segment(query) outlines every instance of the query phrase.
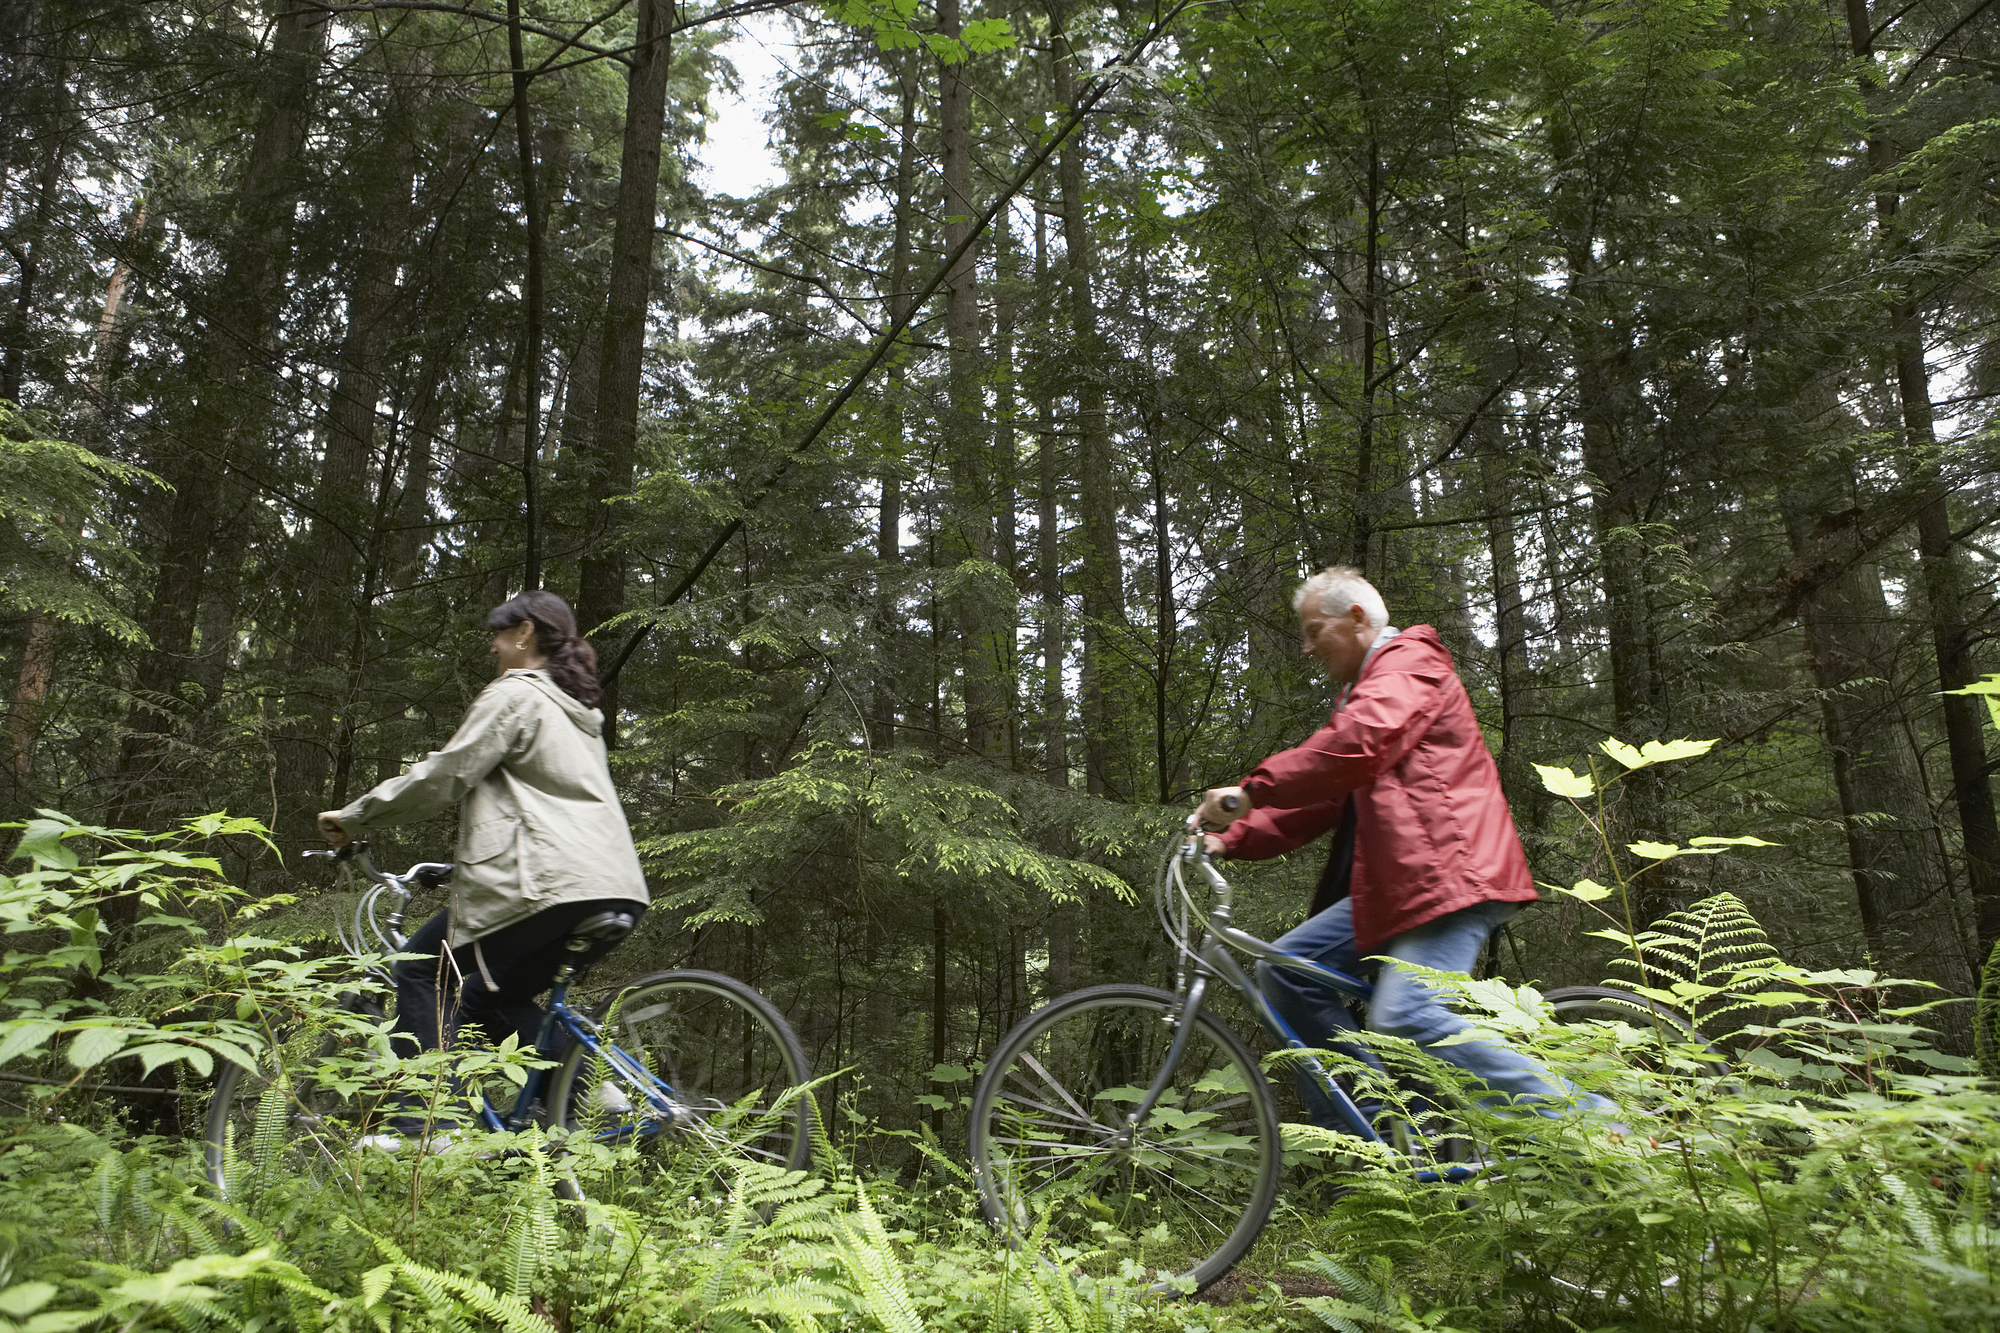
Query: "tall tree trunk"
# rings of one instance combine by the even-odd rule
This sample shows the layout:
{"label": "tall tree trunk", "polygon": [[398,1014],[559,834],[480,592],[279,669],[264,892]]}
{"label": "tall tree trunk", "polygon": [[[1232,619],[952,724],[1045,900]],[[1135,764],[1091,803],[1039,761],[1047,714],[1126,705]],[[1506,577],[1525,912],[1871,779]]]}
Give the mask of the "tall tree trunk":
{"label": "tall tree trunk", "polygon": [[[1036,208],[1035,290],[1042,295],[1040,371],[1034,385],[1037,416],[1037,592],[1040,612],[1041,704],[1045,779],[1050,785],[1066,789],[1070,786],[1069,711],[1064,681],[1067,645],[1061,500],[1065,478],[1051,385],[1054,338],[1046,210]],[[1048,961],[1044,976],[1045,999],[1074,989],[1082,923],[1080,904],[1051,901],[1046,909]]]}
{"label": "tall tree trunk", "polygon": [[[1041,321],[1043,367],[1035,383],[1037,418],[1037,589],[1040,612],[1041,706],[1045,779],[1052,785],[1065,788],[1069,786],[1068,712],[1064,681],[1066,637],[1060,502],[1063,477],[1048,371],[1050,331],[1047,317]],[[1046,211],[1036,208],[1035,290],[1044,294],[1050,291]]]}
{"label": "tall tree trunk", "polygon": [[[1094,299],[1095,249],[1084,197],[1086,130],[1081,125],[1060,148],[1058,156],[1059,204],[1063,227],[1075,382],[1080,564],[1083,646],[1080,682],[1087,790],[1100,795],[1113,789],[1111,737],[1116,733],[1110,689],[1111,638],[1123,621],[1124,597],[1118,526],[1119,505],[1104,386],[1106,353],[1099,337]],[[1053,34],[1053,83],[1057,105],[1073,106],[1076,98],[1075,67],[1082,58],[1065,28],[1070,6],[1058,0],[1050,6]]]}
{"label": "tall tree trunk", "polygon": [[[287,716],[294,720],[276,743],[280,845],[309,840],[324,800],[334,751],[334,717],[347,690],[347,667],[357,614],[356,571],[365,549],[373,549],[380,527],[367,489],[371,465],[375,461],[378,406],[385,388],[383,371],[395,344],[400,295],[396,273],[406,257],[400,243],[407,233],[406,200],[410,198],[415,168],[404,148],[390,149],[396,160],[382,175],[383,188],[368,210],[372,224],[362,238],[347,295],[348,322],[337,357],[338,370],[325,421],[325,448],[313,497],[313,517],[302,545],[295,635],[288,665]],[[385,470],[377,495],[391,486]]]}
{"label": "tall tree trunk", "polygon": [[[888,361],[884,423],[888,454],[878,474],[880,505],[878,511],[874,621],[878,665],[872,697],[872,741],[887,749],[895,744],[898,713],[902,626],[896,603],[899,584],[896,570],[901,561],[905,458],[907,451],[907,404],[905,355],[896,353]],[[913,298],[911,275],[916,180],[918,163],[917,118],[919,80],[908,57],[895,59],[900,95],[900,108],[888,306],[892,322],[902,319]]]}
{"label": "tall tree trunk", "polygon": [[25,250],[20,252],[18,285],[15,300],[7,318],[4,355],[0,355],[0,397],[18,403],[33,335],[33,310],[41,295],[39,281],[56,193],[61,184],[68,153],[68,136],[59,132],[46,135],[45,151],[35,184],[35,200],[29,225]]}
{"label": "tall tree trunk", "polygon": [[[1931,492],[1916,516],[1921,578],[1938,672],[1953,790],[1975,909],[1978,955],[1983,960],[2000,948],[2000,823],[1996,818],[1988,770],[1982,707],[1977,699],[1952,693],[1978,680],[1962,555],[1952,536],[1950,503],[1957,489],[1943,479],[1936,464],[1937,444],[1921,313],[1913,296],[1906,293],[1891,303],[1889,313],[1906,455],[1913,460],[1913,476]],[[1905,256],[1911,248],[1896,226],[1900,202],[1893,175],[1902,153],[1886,126],[1885,90],[1874,60],[1874,29],[1866,0],[1846,0],[1845,10],[1852,51],[1863,64],[1860,89],[1874,119],[1867,141],[1870,171],[1877,181],[1875,204],[1879,229],[1886,248],[1892,255]]]}
{"label": "tall tree trunk", "polygon": [[[981,372],[980,321],[975,245],[962,254],[945,278],[948,374],[945,437],[950,473],[943,559],[953,567],[969,561],[991,564],[994,554],[992,451]],[[962,579],[947,608],[957,627],[967,749],[986,757],[1004,757],[1008,748],[1001,688],[1001,643],[996,622],[994,593],[982,580]],[[971,99],[966,62],[939,62],[939,123],[942,179],[943,251],[952,253],[971,235],[977,212],[972,197]],[[956,39],[962,30],[959,0],[939,0],[936,10],[940,35]]]}
{"label": "tall tree trunk", "polygon": [[544,287],[541,191],[531,124],[529,94],[531,78],[526,62],[519,0],[508,0],[508,27],[514,113],[525,240],[523,441],[521,469],[523,490],[523,590],[538,589],[542,583],[540,423]]}
{"label": "tall tree trunk", "polygon": [[[1858,909],[1876,963],[1892,975],[1936,982],[1950,993],[1965,994],[1973,978],[1967,949],[1950,908],[1946,878],[1935,850],[1933,819],[1909,729],[1899,619],[1890,611],[1869,540],[1860,530],[1854,487],[1846,476],[1844,424],[1831,375],[1821,373],[1795,394],[1766,392],[1771,401],[1792,403],[1788,428],[1770,442],[1771,457],[1790,467],[1805,459],[1805,471],[1790,471],[1780,490],[1791,548],[1804,564],[1840,569],[1838,575],[1817,586],[1800,604],[1807,659],[1822,698],[1822,715],[1843,815]],[[1964,1022],[1946,1014],[1946,1026],[1963,1034]],[[1808,451],[1801,444],[1815,439],[1822,447]]]}
{"label": "tall tree trunk", "polygon": [[[994,559],[1010,591],[1019,587],[1018,461],[1017,332],[1018,287],[1011,217],[1003,213],[994,232],[995,309],[994,387],[995,399],[990,502],[995,524]],[[1011,767],[1019,768],[1021,756],[1020,672],[1016,644],[1019,622],[1019,597],[1009,596],[993,608],[992,641],[1004,753]]]}
{"label": "tall tree trunk", "polygon": [[1520,749],[1516,722],[1521,709],[1521,692],[1528,670],[1525,600],[1522,593],[1516,520],[1512,512],[1515,500],[1501,421],[1487,414],[1474,427],[1482,507],[1485,511],[1495,612],[1495,663],[1500,714],[1500,741],[1497,759],[1507,792],[1521,794],[1530,788],[1523,780],[1526,758]]}
{"label": "tall tree trunk", "polygon": [[1154,727],[1154,754],[1158,802],[1167,805],[1183,782],[1172,758],[1171,727],[1177,623],[1173,579],[1173,547],[1163,455],[1157,437],[1164,420],[1155,423],[1148,458],[1151,485],[1155,615]]}
{"label": "tall tree trunk", "polygon": [[1367,144],[1368,169],[1364,199],[1364,265],[1360,314],[1361,335],[1358,364],[1361,391],[1356,428],[1355,480],[1353,494],[1354,525],[1349,564],[1368,572],[1378,506],[1376,470],[1377,392],[1377,358],[1383,340],[1380,247],[1381,211],[1380,148],[1371,136]]}
{"label": "tall tree trunk", "polygon": [[[16,788],[15,804],[24,814],[30,806],[20,799],[32,778],[34,747],[56,670],[57,620],[48,611],[38,608],[29,612],[21,663],[6,722],[7,757]],[[134,270],[123,253],[115,259],[93,340],[90,380],[91,406],[100,434],[108,400],[120,325]],[[127,245],[136,246],[145,228],[146,206],[144,199],[135,201],[128,214],[126,233]]]}
{"label": "tall tree trunk", "polygon": [[228,515],[234,454],[261,443],[266,397],[240,383],[248,367],[253,331],[271,329],[285,292],[293,210],[299,193],[298,165],[315,100],[327,15],[306,0],[286,0],[274,24],[272,41],[260,75],[256,123],[237,196],[237,209],[213,302],[214,322],[202,330],[193,360],[199,397],[179,434],[194,444],[159,468],[174,487],[151,596],[140,620],[150,642],[136,673],[135,700],[121,754],[112,823],[126,825],[151,821],[174,776],[172,737],[185,707],[181,686],[195,674],[192,650],[198,611],[208,593],[209,557]]}
{"label": "tall tree trunk", "polygon": [[[611,501],[632,492],[637,461],[636,436],[648,314],[654,292],[653,254],[668,75],[672,52],[670,32],[675,8],[670,0],[639,0],[633,65],[629,78],[602,345],[596,376],[597,413],[586,464],[592,529],[581,564],[578,619],[587,634],[625,610],[626,552],[623,513]],[[599,704],[605,714],[607,743],[615,745],[618,708],[616,681]]]}

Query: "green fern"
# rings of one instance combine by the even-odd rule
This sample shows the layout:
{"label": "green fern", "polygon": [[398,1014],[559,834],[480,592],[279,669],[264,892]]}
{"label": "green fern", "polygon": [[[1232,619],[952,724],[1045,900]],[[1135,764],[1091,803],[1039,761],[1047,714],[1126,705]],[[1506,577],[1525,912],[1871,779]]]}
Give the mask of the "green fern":
{"label": "green fern", "polygon": [[1312,1272],[1340,1289],[1343,1295],[1337,1297],[1315,1296],[1301,1298],[1299,1304],[1337,1333],[1369,1333],[1373,1330],[1387,1329],[1400,1333],[1429,1333],[1431,1323],[1415,1318],[1406,1297],[1399,1299],[1394,1290],[1394,1265],[1385,1255],[1372,1256],[1369,1276],[1316,1250],[1310,1257],[1291,1266]]}
{"label": "green fern", "polygon": [[554,1198],[546,1158],[539,1143],[530,1142],[526,1154],[531,1168],[518,1179],[514,1190],[513,1217],[507,1229],[502,1258],[503,1273],[510,1296],[524,1302],[531,1294],[549,1256],[555,1253],[559,1240]]}
{"label": "green fern", "polygon": [[714,1313],[777,1317],[796,1333],[819,1333],[821,1317],[850,1313],[855,1307],[852,1294],[843,1288],[816,1279],[801,1278],[760,1292],[739,1296],[715,1308]]}
{"label": "green fern", "polygon": [[745,1254],[758,1227],[758,1215],[751,1200],[753,1171],[747,1167],[738,1171],[732,1182],[722,1232],[713,1243],[716,1254],[702,1280],[699,1301],[703,1308],[714,1309],[730,1299],[735,1278],[742,1265]]}
{"label": "green fern", "polygon": [[2000,1079],[2000,943],[1996,943],[1981,969],[1976,1002],[1975,1033],[1975,1049],[1981,1071],[1990,1079]]}
{"label": "green fern", "polygon": [[1763,929],[1737,895],[1725,891],[1664,918],[1638,934],[1638,943],[1647,965],[1643,974],[1631,954],[1619,954],[1609,964],[1619,974],[1606,984],[1639,986],[1670,991],[1678,997],[1698,1027],[1735,1012],[1759,1007],[1759,993],[1767,989],[1762,975],[1783,962]]}
{"label": "green fern", "polygon": [[442,1322],[454,1333],[473,1333],[474,1326],[464,1317],[467,1310],[513,1333],[555,1333],[551,1325],[522,1299],[499,1291],[479,1280],[416,1263],[389,1239],[366,1231],[350,1221],[346,1225],[363,1233],[389,1261],[395,1278],[402,1282],[424,1301],[426,1317]]}
{"label": "green fern", "polygon": [[903,1265],[865,1187],[856,1181],[854,1214],[835,1221],[835,1255],[856,1289],[862,1310],[890,1333],[924,1333],[909,1290]]}

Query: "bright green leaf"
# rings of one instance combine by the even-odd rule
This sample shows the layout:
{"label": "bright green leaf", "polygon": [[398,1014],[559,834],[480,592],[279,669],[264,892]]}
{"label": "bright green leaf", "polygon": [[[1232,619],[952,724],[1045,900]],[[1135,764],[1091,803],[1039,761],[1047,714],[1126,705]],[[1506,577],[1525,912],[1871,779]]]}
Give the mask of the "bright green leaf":
{"label": "bright green leaf", "polygon": [[16,1020],[0,1024],[0,1066],[24,1053],[45,1045],[59,1030],[59,1024],[43,1020]]}
{"label": "bright green leaf", "polygon": [[1556,891],[1586,902],[1596,902],[1611,896],[1614,890],[1587,878],[1579,881],[1574,887],[1568,888],[1558,887]]}
{"label": "bright green leaf", "polygon": [[1680,739],[1666,742],[1650,741],[1637,749],[1612,737],[1601,743],[1600,750],[1630,771],[1655,764],[1706,754],[1717,742],[1713,740],[1698,740]]}
{"label": "bright green leaf", "polygon": [[58,1288],[53,1284],[42,1282],[28,1282],[9,1287],[0,1292],[0,1313],[14,1319],[24,1319],[39,1310],[56,1296]]}
{"label": "bright green leaf", "polygon": [[1576,774],[1569,769],[1535,764],[1535,768],[1545,789],[1553,794],[1572,799],[1587,798],[1596,792],[1591,776]]}
{"label": "bright green leaf", "polygon": [[1690,839],[1690,845],[1694,847],[1751,846],[1774,846],[1781,845],[1752,836],[1731,837],[1699,836]]}
{"label": "bright green leaf", "polygon": [[1628,850],[1635,855],[1646,859],[1658,861],[1686,855],[1719,855],[1720,847],[1693,848],[1646,841],[1628,844]]}
{"label": "bright green leaf", "polygon": [[80,1069],[92,1068],[117,1053],[125,1044],[130,1034],[126,1029],[109,1025],[84,1027],[72,1040],[68,1053],[69,1063]]}

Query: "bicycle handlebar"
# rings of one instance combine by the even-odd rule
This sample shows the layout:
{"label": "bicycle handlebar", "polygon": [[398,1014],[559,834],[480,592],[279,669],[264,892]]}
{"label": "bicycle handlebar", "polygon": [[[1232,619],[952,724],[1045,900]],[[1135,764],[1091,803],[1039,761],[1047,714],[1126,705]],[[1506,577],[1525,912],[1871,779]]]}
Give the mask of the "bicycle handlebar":
{"label": "bicycle handlebar", "polygon": [[[354,941],[348,941],[345,931],[340,931],[342,942],[353,954],[360,955],[365,942],[364,921],[389,953],[400,952],[406,938],[402,932],[404,913],[415,890],[413,885],[435,889],[449,882],[454,868],[450,863],[420,862],[398,875],[384,872],[375,867],[367,853],[366,839],[350,841],[335,849],[306,849],[301,856],[353,863],[375,887],[365,893],[355,912]],[[386,917],[386,931],[374,923],[375,899],[382,891],[394,894],[397,901]]]}

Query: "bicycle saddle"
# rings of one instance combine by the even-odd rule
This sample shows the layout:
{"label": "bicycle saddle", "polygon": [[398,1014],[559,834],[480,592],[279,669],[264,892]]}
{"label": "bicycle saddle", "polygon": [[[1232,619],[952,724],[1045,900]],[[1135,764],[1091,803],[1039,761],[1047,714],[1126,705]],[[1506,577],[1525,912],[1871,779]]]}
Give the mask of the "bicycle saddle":
{"label": "bicycle saddle", "polygon": [[628,913],[616,911],[604,911],[586,918],[573,926],[565,942],[565,949],[579,953],[599,947],[607,950],[625,938],[636,927],[636,918]]}

